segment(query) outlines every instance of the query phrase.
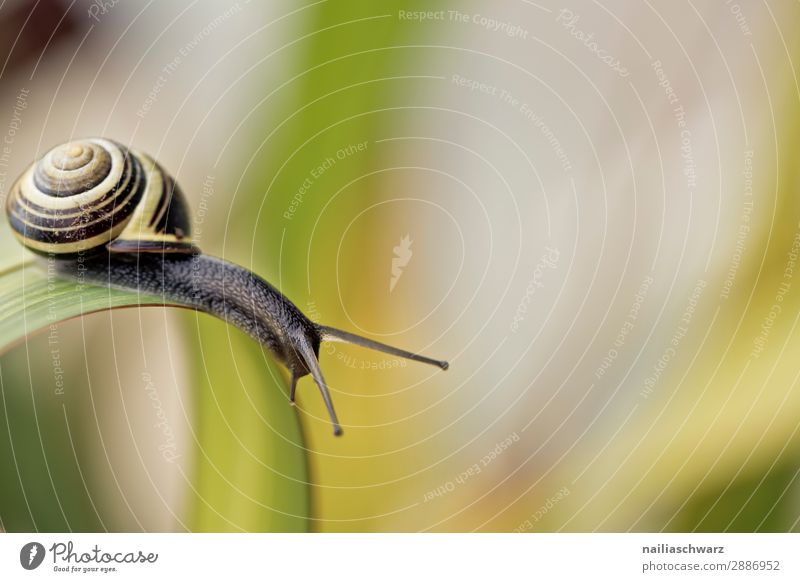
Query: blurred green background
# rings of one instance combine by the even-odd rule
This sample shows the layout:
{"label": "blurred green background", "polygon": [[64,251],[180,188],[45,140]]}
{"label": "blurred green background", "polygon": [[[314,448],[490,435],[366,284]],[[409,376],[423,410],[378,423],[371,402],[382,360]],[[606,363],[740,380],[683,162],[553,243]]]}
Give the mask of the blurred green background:
{"label": "blurred green background", "polygon": [[314,320],[451,361],[448,373],[341,344],[322,347],[321,360],[346,435],[334,439],[320,395],[308,377],[300,382],[298,407],[288,405],[288,374],[249,338],[212,317],[156,307],[106,311],[58,322],[102,303],[59,286],[72,305],[51,313],[43,272],[36,265],[4,273],[27,258],[0,220],[0,337],[8,338],[0,362],[0,530],[29,531],[800,531],[800,392],[797,372],[800,230],[796,157],[798,153],[797,6],[704,5],[576,2],[571,8],[531,2],[210,2],[78,2],[9,0],[0,5],[5,40],[0,41],[0,197],[35,158],[72,137],[103,135],[151,153],[178,179],[194,210],[194,237],[205,252],[239,263],[271,281]]}

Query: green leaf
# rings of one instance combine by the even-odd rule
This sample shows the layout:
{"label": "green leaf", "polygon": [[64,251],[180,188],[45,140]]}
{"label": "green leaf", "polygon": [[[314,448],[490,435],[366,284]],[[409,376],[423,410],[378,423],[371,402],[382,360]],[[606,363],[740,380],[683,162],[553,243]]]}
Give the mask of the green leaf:
{"label": "green leaf", "polygon": [[287,381],[278,367],[259,345],[246,335],[216,319],[203,317],[196,320],[197,332],[188,335],[193,338],[193,353],[198,354],[196,367],[198,391],[195,434],[198,442],[198,457],[194,474],[197,491],[191,502],[190,526],[193,531],[262,531],[299,532],[309,530],[310,486],[306,462],[306,453],[296,409],[288,403]]}
{"label": "green leaf", "polygon": [[[209,316],[192,314],[199,329],[212,330],[215,337],[230,335],[230,343],[203,355],[203,344],[188,338],[189,349],[204,356],[194,358],[197,379],[195,396],[195,479],[186,492],[193,509],[190,519],[192,529],[206,531],[306,531],[309,509],[308,482],[305,453],[298,419],[285,394],[285,381],[278,368],[252,339]],[[53,274],[51,259],[34,257],[13,240],[7,224],[0,221],[0,343],[0,355],[37,332],[63,321],[95,312],[117,308],[147,306],[166,307],[162,298],[64,280]],[[75,518],[60,508],[64,521],[53,520],[55,513],[50,512],[27,525],[5,522],[7,528],[36,526],[58,531]],[[14,374],[0,374],[5,393],[18,389]],[[10,466],[1,484],[17,488]],[[247,365],[236,361],[236,354],[250,353]],[[208,371],[206,356],[218,363],[213,372]],[[48,458],[47,451],[58,445],[42,443],[42,453]],[[40,500],[32,499],[31,506],[41,507]],[[45,402],[39,415],[48,413]],[[19,486],[31,489],[27,480]]]}
{"label": "green leaf", "polygon": [[165,306],[160,298],[90,285],[83,285],[48,275],[46,261],[39,264],[35,259],[24,262],[19,262],[0,271],[0,352],[4,351],[30,334],[62,321],[95,312],[116,308],[155,305]]}
{"label": "green leaf", "polygon": [[48,274],[48,259],[36,257],[24,249],[14,238],[6,221],[2,220],[0,224],[0,246],[2,257],[0,261],[0,353],[4,353],[12,346],[22,341],[29,335],[56,323],[90,313],[115,308],[145,305],[164,305],[163,301],[157,298],[95,286],[79,284],[58,278],[51,270]]}

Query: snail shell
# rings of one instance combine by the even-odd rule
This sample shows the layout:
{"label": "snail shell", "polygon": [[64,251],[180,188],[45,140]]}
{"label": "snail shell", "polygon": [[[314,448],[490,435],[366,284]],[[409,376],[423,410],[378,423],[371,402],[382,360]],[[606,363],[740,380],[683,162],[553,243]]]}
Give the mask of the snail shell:
{"label": "snail shell", "polygon": [[184,197],[174,180],[150,157],[106,139],[92,138],[70,142],[56,147],[30,168],[12,186],[5,206],[10,224],[15,234],[26,247],[40,254],[66,256],[101,250],[130,253],[149,252],[168,252],[191,253],[197,251],[190,241],[190,221]]}

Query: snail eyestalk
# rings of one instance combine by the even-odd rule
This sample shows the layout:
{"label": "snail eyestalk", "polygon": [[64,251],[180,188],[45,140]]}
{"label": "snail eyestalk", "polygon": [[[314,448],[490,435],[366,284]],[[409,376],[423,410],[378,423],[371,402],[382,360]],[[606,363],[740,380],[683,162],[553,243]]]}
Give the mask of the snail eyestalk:
{"label": "snail eyestalk", "polygon": [[316,354],[306,338],[300,338],[299,342],[300,351],[313,378],[318,386],[329,414],[333,427],[335,436],[341,436],[342,430],[337,418],[330,396],[327,385],[322,375]]}
{"label": "snail eyestalk", "polygon": [[404,350],[363,337],[349,332],[326,326],[319,326],[322,341],[343,342],[364,347],[388,354],[423,363],[439,367],[443,370],[449,369],[449,362],[431,358]]}
{"label": "snail eyestalk", "polygon": [[191,220],[186,201],[176,182],[155,161],[144,154],[107,139],[93,138],[57,146],[31,167],[12,186],[6,201],[6,213],[15,236],[33,252],[56,259],[56,269],[62,276],[161,297],[166,302],[205,312],[241,329],[262,344],[291,372],[290,402],[294,403],[298,379],[310,374],[318,386],[337,436],[343,434],[317,358],[321,341],[342,341],[446,369],[449,363],[396,348],[351,333],[311,322],[294,304],[269,283],[242,267],[203,254],[191,241]]}

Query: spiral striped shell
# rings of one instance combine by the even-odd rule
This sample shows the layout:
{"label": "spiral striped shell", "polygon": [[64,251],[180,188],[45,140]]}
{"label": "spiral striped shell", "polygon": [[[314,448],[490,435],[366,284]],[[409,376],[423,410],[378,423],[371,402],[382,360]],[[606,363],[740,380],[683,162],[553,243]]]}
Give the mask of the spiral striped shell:
{"label": "spiral striped shell", "polygon": [[29,249],[42,254],[68,256],[103,248],[111,252],[192,252],[193,248],[189,239],[189,220],[184,199],[174,181],[148,156],[128,149],[108,139],[93,138],[63,144],[51,150],[38,162],[28,169],[12,187],[6,202],[6,209],[10,224],[15,234]]}

